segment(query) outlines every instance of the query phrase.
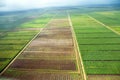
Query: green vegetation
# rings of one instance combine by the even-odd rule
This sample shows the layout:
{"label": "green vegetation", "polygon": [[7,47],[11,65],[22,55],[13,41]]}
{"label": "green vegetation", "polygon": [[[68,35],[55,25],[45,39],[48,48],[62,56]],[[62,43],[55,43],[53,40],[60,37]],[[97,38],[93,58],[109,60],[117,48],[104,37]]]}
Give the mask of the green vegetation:
{"label": "green vegetation", "polygon": [[[93,20],[86,15],[82,14],[74,13],[75,14],[71,14],[71,17],[73,24],[77,39],[78,43],[80,49],[84,64],[85,68],[87,74],[120,74],[120,68],[119,70],[120,62],[120,54],[119,56],[120,50],[120,36],[116,34],[110,30],[106,28],[102,25]],[[105,21],[109,23],[111,23],[107,20],[103,20]],[[100,18],[103,19],[105,18]]]}
{"label": "green vegetation", "polygon": [[119,67],[120,65],[119,61],[84,61],[85,67],[88,74],[92,74],[90,73],[95,74],[112,74],[110,73],[115,74],[119,74],[120,72],[118,71],[120,71]]}
{"label": "green vegetation", "polygon": [[21,28],[42,28],[46,23],[47,22],[52,18],[50,17],[54,15],[50,14],[52,15],[49,14],[45,14],[41,16],[35,20],[30,21],[30,22],[25,23],[21,25]]}

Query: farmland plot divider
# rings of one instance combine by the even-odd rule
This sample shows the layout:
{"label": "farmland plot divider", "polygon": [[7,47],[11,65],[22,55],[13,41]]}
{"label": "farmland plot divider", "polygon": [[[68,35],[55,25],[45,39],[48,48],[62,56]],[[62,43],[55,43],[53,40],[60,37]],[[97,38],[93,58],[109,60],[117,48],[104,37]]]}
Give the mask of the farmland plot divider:
{"label": "farmland plot divider", "polygon": [[[84,67],[81,55],[80,50],[78,46],[78,44],[75,32],[74,31],[73,26],[69,12],[67,11],[69,23],[71,28],[73,40],[75,49],[75,51],[77,54],[76,58],[77,57],[78,57],[77,60],[78,58],[77,62],[78,60],[78,64],[80,60],[80,65],[78,65],[78,68],[81,73],[82,77],[82,80],[87,80],[87,78]],[[81,70],[80,68],[81,66]]]}

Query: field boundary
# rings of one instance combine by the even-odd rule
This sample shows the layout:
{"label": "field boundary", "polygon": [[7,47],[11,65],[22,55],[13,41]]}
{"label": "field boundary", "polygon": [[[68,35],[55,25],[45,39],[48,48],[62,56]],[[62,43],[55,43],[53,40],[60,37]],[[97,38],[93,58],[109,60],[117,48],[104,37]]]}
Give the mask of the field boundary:
{"label": "field boundary", "polygon": [[54,15],[49,22],[42,27],[44,28],[40,28],[39,32],[32,38],[33,39],[29,41],[26,45],[26,46],[23,47],[23,48],[12,60],[3,70],[0,74],[0,76],[6,71],[13,62],[17,59],[20,54],[22,54],[22,53],[30,44],[41,32],[53,19]]}
{"label": "field boundary", "polygon": [[88,17],[100,24],[104,26],[105,27],[118,35],[120,35],[120,33],[106,25],[100,21],[96,19],[95,18],[90,16],[91,15],[87,15]]}
{"label": "field boundary", "polygon": [[[83,65],[83,61],[82,61],[81,53],[78,45],[77,38],[76,38],[76,35],[73,28],[73,26],[69,12],[67,11],[67,14],[68,14],[68,20],[69,20],[69,23],[71,28],[71,31],[72,31],[73,42],[74,42],[75,51],[77,53],[77,56],[76,57],[79,57],[77,58],[78,60],[77,61],[79,63],[79,59],[80,59],[80,63],[81,65],[78,64],[78,68],[82,76],[82,80],[87,80],[87,77],[85,72],[84,65]],[[81,67],[81,70],[80,70],[80,67]],[[78,59],[78,58],[80,58]]]}

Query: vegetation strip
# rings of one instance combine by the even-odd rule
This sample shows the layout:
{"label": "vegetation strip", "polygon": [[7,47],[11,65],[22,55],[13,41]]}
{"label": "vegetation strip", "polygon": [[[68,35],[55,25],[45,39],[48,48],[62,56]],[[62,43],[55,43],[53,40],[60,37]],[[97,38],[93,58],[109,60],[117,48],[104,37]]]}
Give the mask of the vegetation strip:
{"label": "vegetation strip", "polygon": [[95,62],[100,61],[109,61],[107,62],[114,61],[120,61],[120,60],[83,60],[86,61],[97,61]]}

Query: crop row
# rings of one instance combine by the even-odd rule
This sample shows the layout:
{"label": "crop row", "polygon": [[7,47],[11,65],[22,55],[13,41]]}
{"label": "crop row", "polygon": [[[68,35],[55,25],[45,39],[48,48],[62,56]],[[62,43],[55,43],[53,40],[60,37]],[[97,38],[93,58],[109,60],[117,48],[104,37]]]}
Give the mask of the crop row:
{"label": "crop row", "polygon": [[89,61],[93,60],[98,61],[120,61],[120,54],[119,56],[120,51],[108,51],[110,50],[106,51],[100,51],[96,50],[95,52],[95,50],[91,51],[93,50],[89,51],[91,50],[88,51],[84,50],[86,51],[82,50],[81,53],[85,53],[83,54],[82,55],[84,61]]}

